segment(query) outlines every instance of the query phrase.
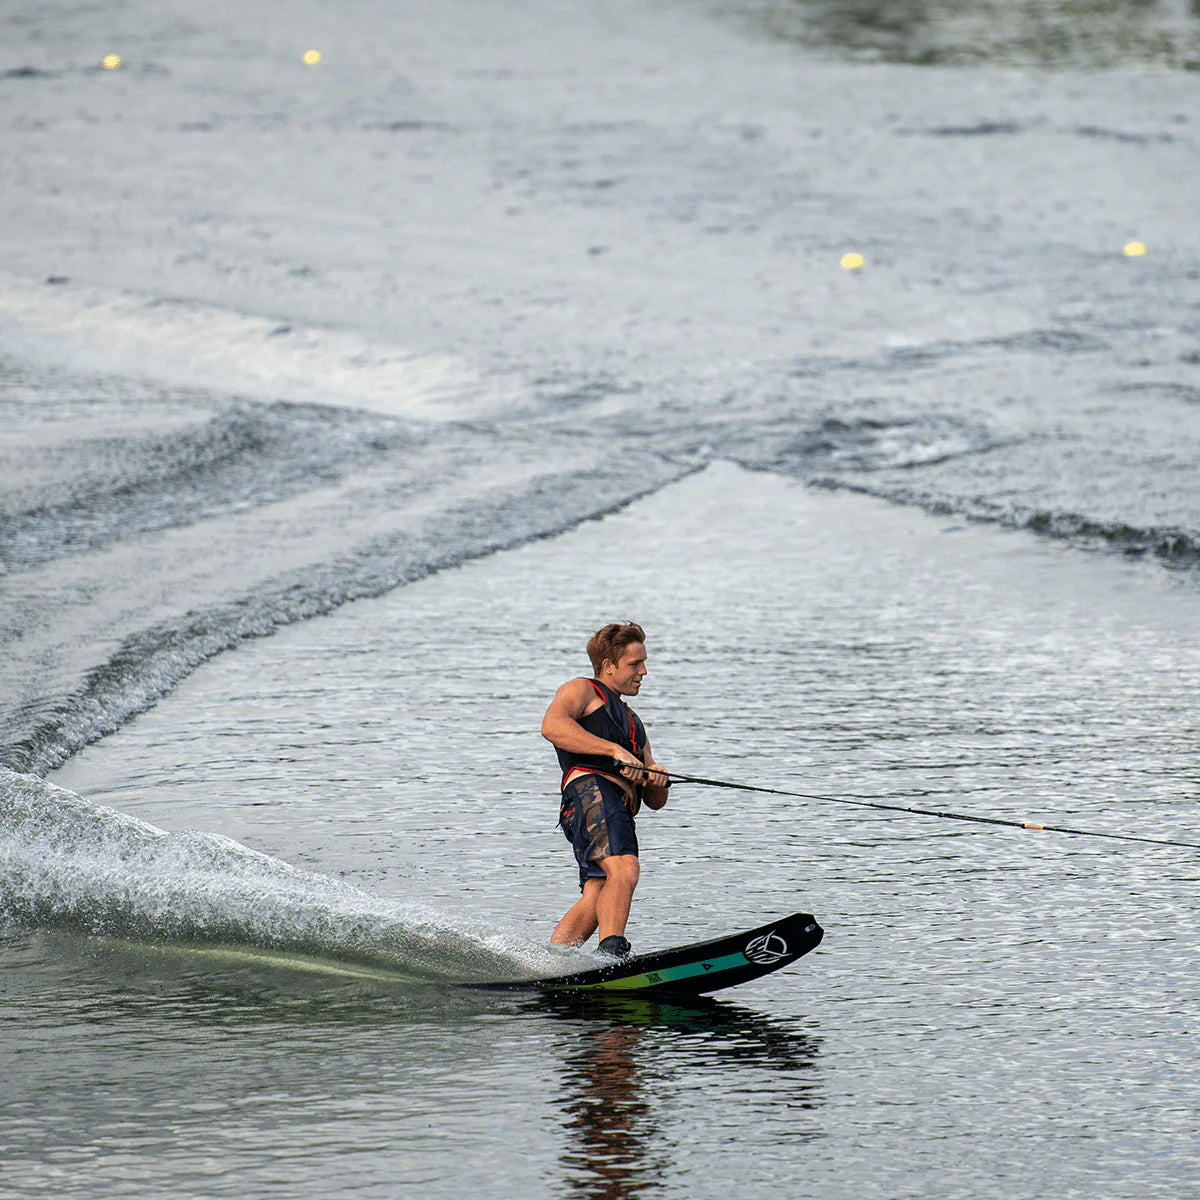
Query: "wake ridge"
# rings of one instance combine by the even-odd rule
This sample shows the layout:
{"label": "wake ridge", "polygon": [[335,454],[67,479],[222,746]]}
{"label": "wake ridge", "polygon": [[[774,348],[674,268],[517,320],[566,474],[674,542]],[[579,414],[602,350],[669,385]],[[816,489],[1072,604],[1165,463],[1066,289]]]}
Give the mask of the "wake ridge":
{"label": "wake ridge", "polygon": [[199,427],[155,438],[110,440],[110,468],[105,477],[74,480],[61,495],[5,515],[0,531],[0,574],[15,573],[66,555],[100,548],[112,542],[266,504],[339,479],[355,464],[374,460],[388,453],[412,451],[424,440],[414,425],[362,411],[279,402],[268,405],[235,404]]}
{"label": "wake ridge", "polygon": [[169,833],[129,815],[98,805],[36,777],[12,775],[0,781],[0,921],[21,929],[61,931],[137,944],[207,946],[250,952],[266,949],[377,967],[414,980],[464,982],[507,977],[522,970],[522,953],[417,907],[375,897],[332,877],[297,868],[219,835],[193,832]]}
{"label": "wake ridge", "polygon": [[937,516],[960,516],[969,520],[1037,534],[1080,546],[1103,549],[1131,557],[1150,556],[1168,567],[1193,568],[1200,565],[1200,536],[1180,526],[1136,525],[1122,521],[1109,521],[1079,513],[1018,504],[1003,505],[976,497],[955,499],[945,496],[924,494],[919,490],[885,484],[874,485],[825,475],[810,482],[833,491],[842,490],[917,507]]}
{"label": "wake ridge", "polygon": [[79,690],[40,709],[31,727],[14,729],[0,751],[0,761],[15,771],[43,775],[59,766],[81,748],[113,732],[167,694],[202,663],[247,639],[266,636],[287,625],[327,613],[351,600],[375,597],[466,561],[564,532],[583,522],[615,512],[696,469],[649,455],[626,456],[621,469],[602,476],[576,469],[540,475],[517,486],[487,491],[482,497],[436,513],[416,530],[384,535],[346,554],[286,573],[257,585],[252,592],[162,621],[125,636],[114,654],[88,672]]}

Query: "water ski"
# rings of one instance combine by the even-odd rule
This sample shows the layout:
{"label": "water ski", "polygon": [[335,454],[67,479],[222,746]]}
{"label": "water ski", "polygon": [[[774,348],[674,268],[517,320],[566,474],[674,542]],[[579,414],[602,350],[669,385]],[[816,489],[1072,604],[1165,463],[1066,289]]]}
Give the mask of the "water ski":
{"label": "water ski", "polygon": [[684,946],[631,957],[578,973],[531,979],[467,985],[475,989],[528,991],[634,993],[643,996],[669,996],[698,995],[740,984],[782,968],[818,946],[824,933],[811,914],[797,913],[751,930]]}

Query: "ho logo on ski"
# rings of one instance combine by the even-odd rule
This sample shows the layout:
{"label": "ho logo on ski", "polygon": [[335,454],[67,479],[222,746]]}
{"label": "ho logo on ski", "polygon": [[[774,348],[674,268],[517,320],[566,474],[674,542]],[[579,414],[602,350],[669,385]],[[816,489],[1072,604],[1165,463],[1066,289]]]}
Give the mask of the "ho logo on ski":
{"label": "ho logo on ski", "polygon": [[787,942],[773,930],[752,939],[746,944],[743,953],[748,961],[764,965],[778,962],[788,957],[790,953]]}

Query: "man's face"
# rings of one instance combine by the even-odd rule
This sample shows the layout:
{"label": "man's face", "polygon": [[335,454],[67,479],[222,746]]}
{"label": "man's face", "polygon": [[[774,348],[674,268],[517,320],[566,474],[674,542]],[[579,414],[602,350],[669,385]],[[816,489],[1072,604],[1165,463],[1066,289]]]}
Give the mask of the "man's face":
{"label": "man's face", "polygon": [[644,643],[631,643],[626,647],[617,664],[610,667],[610,673],[605,681],[615,691],[622,695],[637,695],[642,681],[647,672],[646,662],[647,656]]}

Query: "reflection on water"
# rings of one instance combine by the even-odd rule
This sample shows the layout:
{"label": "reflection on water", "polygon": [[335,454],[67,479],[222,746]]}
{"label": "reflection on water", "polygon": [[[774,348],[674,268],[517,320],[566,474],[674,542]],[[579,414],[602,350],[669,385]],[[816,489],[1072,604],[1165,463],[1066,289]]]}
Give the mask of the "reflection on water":
{"label": "reflection on water", "polygon": [[1153,2],[1146,0],[767,0],[762,14],[773,33],[808,44],[836,49],[857,58],[919,64],[967,64],[985,62],[1024,67],[1102,67],[1135,62],[1155,63],[1194,70],[1200,69],[1200,1]]}
{"label": "reflection on water", "polygon": [[654,1148],[661,1145],[661,1131],[645,1095],[638,1068],[637,1050],[645,1031],[634,1026],[618,1024],[598,1027],[583,1040],[564,1065],[569,1089],[563,1101],[565,1142],[562,1157],[564,1176],[577,1195],[610,1198],[637,1194],[643,1184],[660,1178],[666,1164]]}
{"label": "reflection on water", "polygon": [[772,1073],[776,1086],[749,1089],[758,1096],[770,1093],[775,1104],[782,1098],[793,1123],[794,1143],[816,1138],[818,1132],[795,1118],[798,1111],[815,1109],[821,1100],[816,1076],[817,1038],[781,1022],[705,997],[683,1002],[659,1002],[637,997],[550,997],[534,1002],[540,1010],[567,1021],[571,1037],[562,1054],[563,1177],[576,1196],[613,1200],[661,1189],[674,1155],[672,1138],[661,1113],[673,1081],[701,1095],[736,1077],[738,1091],[746,1088],[746,1070]]}
{"label": "reflection on water", "polygon": [[472,993],[396,972],[358,970],[355,964],[280,955],[246,946],[243,953],[211,952],[206,947],[139,944],[54,930],[29,931],[0,927],[0,955],[5,967],[10,1017],[22,1013],[29,1023],[54,1022],[54,1005],[68,1010],[81,1003],[99,1021],[150,1020],[160,1024],[204,1025],[249,1020],[262,1026],[321,1025],[330,1030],[339,1025],[361,1028],[407,1020],[479,1010]]}
{"label": "reflection on water", "polygon": [[[32,1193],[83,1198],[234,1194],[288,1199],[301,1195],[515,1196],[553,1194],[612,1198],[638,1196],[686,1182],[692,1195],[727,1195],[723,1171],[747,1171],[742,1154],[729,1154],[730,1140],[748,1119],[756,1133],[756,1161],[772,1178],[817,1138],[822,1086],[811,1021],[770,1017],[707,998],[680,1004],[621,998],[572,1001],[314,975],[240,960],[226,963],[136,952],[98,939],[0,930],[0,958],[5,970],[0,1018],[0,1119],[6,1129],[6,1180],[19,1177]],[[706,1154],[712,1161],[698,1188],[689,1174]]]}

